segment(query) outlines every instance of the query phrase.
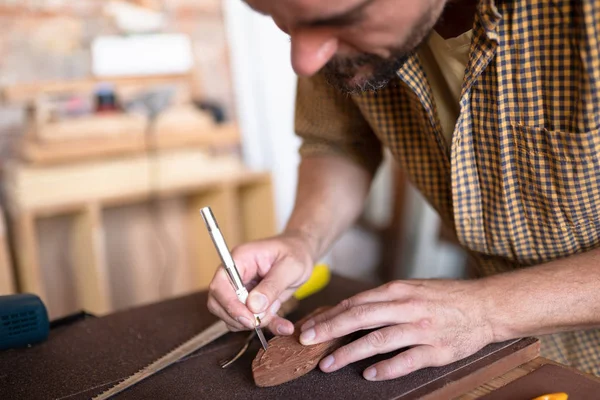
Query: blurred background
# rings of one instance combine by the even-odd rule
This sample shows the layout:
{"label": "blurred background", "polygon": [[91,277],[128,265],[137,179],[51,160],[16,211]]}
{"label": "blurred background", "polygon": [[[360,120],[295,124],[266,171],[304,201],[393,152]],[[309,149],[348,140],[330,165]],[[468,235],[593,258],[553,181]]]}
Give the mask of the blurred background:
{"label": "blurred background", "polygon": [[[289,62],[289,38],[277,29],[269,18],[254,13],[240,0],[0,0],[0,293],[34,292],[43,298],[52,319],[82,310],[100,315],[206,288],[219,261],[198,211],[205,205],[211,206],[230,246],[279,233],[293,208],[299,142],[292,131],[296,79]],[[354,227],[337,242],[323,260],[338,274],[378,283],[399,278],[463,277],[467,260],[450,235],[441,228],[438,217],[408,183],[388,155],[378,174],[364,214]]]}

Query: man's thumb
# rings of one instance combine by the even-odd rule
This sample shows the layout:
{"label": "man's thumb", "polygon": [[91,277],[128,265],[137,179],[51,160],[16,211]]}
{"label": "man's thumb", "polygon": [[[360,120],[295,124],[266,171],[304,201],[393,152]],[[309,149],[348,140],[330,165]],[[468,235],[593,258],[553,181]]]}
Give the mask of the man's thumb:
{"label": "man's thumb", "polygon": [[292,286],[296,286],[300,283],[298,281],[302,275],[302,266],[299,264],[291,265],[285,262],[280,262],[273,265],[267,274],[250,293],[248,298],[247,305],[250,310],[256,314],[261,313],[266,311],[274,301],[278,299],[283,292]]}

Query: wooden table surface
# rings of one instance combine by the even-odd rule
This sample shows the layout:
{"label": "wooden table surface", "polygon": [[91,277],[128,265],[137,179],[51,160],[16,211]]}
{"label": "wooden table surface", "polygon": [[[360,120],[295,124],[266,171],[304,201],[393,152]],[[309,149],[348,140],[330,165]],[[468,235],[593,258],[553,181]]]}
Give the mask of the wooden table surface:
{"label": "wooden table surface", "polygon": [[[552,364],[567,368],[571,368],[542,357],[538,357],[512,370],[505,374],[500,376],[477,388],[457,398],[456,400],[470,400],[477,399],[485,395],[490,393],[496,389],[500,388],[515,380],[524,376],[532,372],[546,364]],[[592,375],[592,378],[600,382],[600,378]]]}

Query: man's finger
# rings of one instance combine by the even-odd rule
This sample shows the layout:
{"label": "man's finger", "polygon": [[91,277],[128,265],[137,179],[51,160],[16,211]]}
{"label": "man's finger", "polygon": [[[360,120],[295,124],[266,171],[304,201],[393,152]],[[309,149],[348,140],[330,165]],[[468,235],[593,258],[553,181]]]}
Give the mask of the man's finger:
{"label": "man's finger", "polygon": [[233,325],[226,324],[227,327],[229,331],[234,332],[246,331],[249,330],[245,327],[242,327],[240,328],[241,325],[237,326],[233,326]]}
{"label": "man's finger", "polygon": [[433,346],[425,345],[420,345],[409,349],[392,358],[375,364],[366,369],[363,373],[363,377],[368,380],[375,381],[394,379],[408,374],[420,369],[433,366],[439,366],[442,364],[438,362],[436,350]]}
{"label": "man's finger", "polygon": [[269,330],[276,335],[288,336],[294,333],[294,325],[290,321],[278,316],[274,316],[270,322],[268,326]]}
{"label": "man's finger", "polygon": [[378,328],[384,326],[411,322],[415,319],[416,310],[404,313],[399,311],[402,309],[396,303],[390,302],[383,302],[379,303],[369,303],[355,306],[332,317],[315,323],[312,327],[303,326],[304,330],[300,336],[300,342],[305,345],[310,345],[319,343],[344,336],[357,331],[362,330]]}
{"label": "man's finger", "polygon": [[331,309],[324,312],[305,322],[301,327],[301,332],[313,326],[317,323],[328,320],[341,313],[349,310],[357,306],[373,303],[387,302],[396,299],[396,297],[392,297],[390,291],[390,284],[363,292],[342,301]]}
{"label": "man's finger", "polygon": [[290,262],[285,259],[274,264],[267,274],[250,293],[247,302],[248,308],[253,312],[258,314],[264,312],[272,305],[274,301],[283,297],[284,292],[292,287],[298,286],[302,283],[301,279],[304,272],[302,265],[296,262]]}
{"label": "man's finger", "polygon": [[244,330],[249,330],[246,326],[235,320],[229,316],[217,301],[213,297],[209,295],[209,298],[207,302],[207,306],[209,310],[212,314],[216,316],[220,319],[232,330],[237,330],[235,331]]}
{"label": "man's finger", "polygon": [[422,343],[424,332],[411,324],[401,324],[380,329],[372,332],[338,349],[330,355],[324,358],[319,364],[322,371],[327,372],[332,372],[344,367],[354,362],[371,357],[375,355],[388,353],[402,348],[416,345]]}
{"label": "man's finger", "polygon": [[254,316],[241,301],[237,297],[224,271],[221,268],[215,275],[211,283],[209,292],[214,300],[218,305],[214,304],[209,309],[216,315],[227,323],[234,326],[236,321],[248,329],[253,329],[255,320]]}

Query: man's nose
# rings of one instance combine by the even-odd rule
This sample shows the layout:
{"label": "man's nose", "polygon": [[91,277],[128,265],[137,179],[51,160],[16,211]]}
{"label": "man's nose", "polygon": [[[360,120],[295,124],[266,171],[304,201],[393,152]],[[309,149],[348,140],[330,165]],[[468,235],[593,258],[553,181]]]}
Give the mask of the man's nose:
{"label": "man's nose", "polygon": [[338,41],[336,37],[325,32],[309,30],[297,30],[291,33],[291,60],[294,71],[301,76],[311,76],[317,72],[331,59],[338,49]]}

